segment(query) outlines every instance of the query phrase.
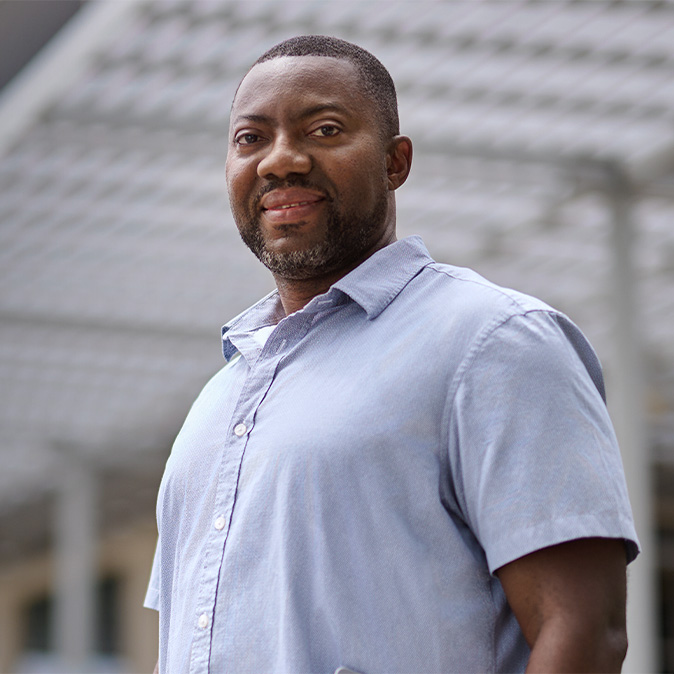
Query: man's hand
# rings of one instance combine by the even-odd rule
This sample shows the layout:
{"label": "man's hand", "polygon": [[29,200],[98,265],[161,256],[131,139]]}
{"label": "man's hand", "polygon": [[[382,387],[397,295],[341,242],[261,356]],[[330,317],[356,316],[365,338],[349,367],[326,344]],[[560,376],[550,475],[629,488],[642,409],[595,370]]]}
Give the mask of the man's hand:
{"label": "man's hand", "polygon": [[540,550],[509,563],[496,571],[507,598],[532,651],[526,672],[619,672],[626,652],[627,642],[625,623],[626,583],[626,560],[624,543],[620,540],[589,538],[565,543]]}

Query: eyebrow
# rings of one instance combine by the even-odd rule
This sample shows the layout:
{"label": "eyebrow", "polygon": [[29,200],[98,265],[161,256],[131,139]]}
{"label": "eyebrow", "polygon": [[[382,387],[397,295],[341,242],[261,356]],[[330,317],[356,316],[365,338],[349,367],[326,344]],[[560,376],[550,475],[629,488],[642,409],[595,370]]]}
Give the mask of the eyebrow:
{"label": "eyebrow", "polygon": [[328,103],[321,103],[304,110],[297,116],[301,119],[306,118],[325,111],[331,111],[338,112],[345,115],[349,114],[348,109],[339,103],[330,102]]}
{"label": "eyebrow", "polygon": [[[297,115],[298,120],[302,120],[325,111],[329,111],[338,112],[345,115],[350,114],[347,108],[340,104],[331,102],[327,103],[323,103],[312,106],[301,111]],[[272,122],[272,118],[266,115],[254,114],[243,114],[237,116],[234,121],[235,124],[245,121],[264,124]]]}
{"label": "eyebrow", "polygon": [[247,115],[238,115],[233,121],[234,123],[238,123],[242,121],[247,121],[261,123],[266,123],[271,121],[270,117],[264,115],[252,114]]}

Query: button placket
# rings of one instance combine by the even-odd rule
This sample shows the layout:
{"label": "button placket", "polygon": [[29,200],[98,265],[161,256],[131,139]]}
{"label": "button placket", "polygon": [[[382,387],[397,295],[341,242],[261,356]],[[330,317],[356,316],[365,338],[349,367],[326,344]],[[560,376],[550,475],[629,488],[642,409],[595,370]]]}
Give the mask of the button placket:
{"label": "button placket", "polygon": [[191,662],[191,671],[203,673],[203,663],[207,663],[211,646],[211,631],[214,625],[212,618],[218,599],[218,579],[221,572],[220,568],[227,543],[232,511],[236,498],[237,478],[247,443],[254,424],[253,420],[260,404],[273,381],[276,368],[280,359],[272,357],[255,362],[251,367],[239,397],[239,401],[232,413],[228,436],[223,443],[221,477],[211,517],[210,542],[205,554],[197,606],[204,612],[196,618],[194,626],[194,638]]}

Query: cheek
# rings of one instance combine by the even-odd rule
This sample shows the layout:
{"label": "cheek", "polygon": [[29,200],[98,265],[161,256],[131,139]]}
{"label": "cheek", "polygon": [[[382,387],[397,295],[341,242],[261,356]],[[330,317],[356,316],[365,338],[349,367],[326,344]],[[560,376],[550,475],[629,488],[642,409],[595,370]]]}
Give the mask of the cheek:
{"label": "cheek", "polygon": [[388,183],[385,163],[377,160],[370,155],[352,158],[344,167],[341,178],[343,184],[350,194],[366,199],[378,198],[381,192],[388,189]]}
{"label": "cheek", "polygon": [[255,181],[255,173],[254,169],[233,161],[226,164],[226,184],[231,203],[245,199],[248,194],[252,191]]}

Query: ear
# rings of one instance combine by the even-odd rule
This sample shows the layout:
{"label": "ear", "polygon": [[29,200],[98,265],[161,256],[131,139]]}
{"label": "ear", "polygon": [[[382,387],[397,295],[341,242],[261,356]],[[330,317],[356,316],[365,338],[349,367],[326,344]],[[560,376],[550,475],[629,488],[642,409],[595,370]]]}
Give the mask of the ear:
{"label": "ear", "polygon": [[389,190],[395,190],[405,182],[410,172],[413,152],[412,143],[410,139],[406,136],[398,135],[391,139],[387,152],[386,164]]}

